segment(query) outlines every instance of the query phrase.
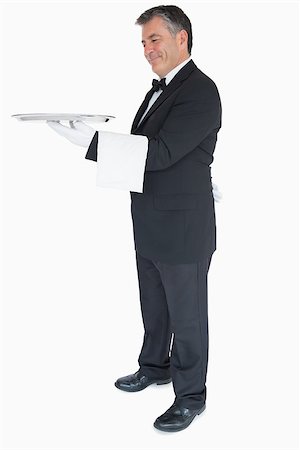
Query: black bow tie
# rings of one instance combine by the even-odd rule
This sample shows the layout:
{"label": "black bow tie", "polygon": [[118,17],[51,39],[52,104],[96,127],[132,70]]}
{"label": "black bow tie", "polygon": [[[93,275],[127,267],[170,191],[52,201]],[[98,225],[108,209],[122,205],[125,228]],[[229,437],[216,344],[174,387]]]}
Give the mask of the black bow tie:
{"label": "black bow tie", "polygon": [[158,91],[160,89],[164,90],[166,88],[166,84],[165,82],[166,78],[163,78],[159,81],[155,79],[152,80],[152,84],[154,91]]}

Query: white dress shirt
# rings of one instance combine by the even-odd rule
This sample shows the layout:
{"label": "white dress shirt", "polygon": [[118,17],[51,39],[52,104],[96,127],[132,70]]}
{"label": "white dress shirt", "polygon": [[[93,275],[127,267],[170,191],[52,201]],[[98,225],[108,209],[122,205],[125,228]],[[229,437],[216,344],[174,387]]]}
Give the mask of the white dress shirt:
{"label": "white dress shirt", "polygon": [[[169,83],[182,67],[188,63],[191,59],[191,57],[189,57],[189,58],[181,63],[168,73],[165,77],[165,82],[167,86]],[[154,92],[143,115],[140,120],[138,125],[139,125],[147,113],[148,111],[157,99],[162,92],[162,89],[157,90],[159,91]]]}
{"label": "white dress shirt", "polygon": [[[101,129],[98,136],[97,161],[97,177],[96,182],[97,186],[104,188],[110,188],[126,190],[141,193],[143,192],[143,185],[145,168],[148,150],[148,138],[142,135],[126,134],[102,131]],[[182,67],[190,61],[190,57],[177,66],[165,76],[166,86]],[[160,88],[151,98],[147,107],[139,123],[141,122],[148,111],[162,92]]]}

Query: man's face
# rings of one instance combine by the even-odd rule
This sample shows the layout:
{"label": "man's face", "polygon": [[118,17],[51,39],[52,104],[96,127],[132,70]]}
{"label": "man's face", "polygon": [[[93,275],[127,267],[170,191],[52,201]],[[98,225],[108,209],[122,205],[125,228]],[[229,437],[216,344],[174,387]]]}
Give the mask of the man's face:
{"label": "man's face", "polygon": [[187,49],[187,33],[183,30],[177,33],[175,37],[172,36],[167,28],[163,18],[156,16],[142,26],[142,43],[144,47],[144,54],[149,63],[151,64],[153,72],[157,74],[161,78],[165,77],[165,75],[182,62],[189,56]]}

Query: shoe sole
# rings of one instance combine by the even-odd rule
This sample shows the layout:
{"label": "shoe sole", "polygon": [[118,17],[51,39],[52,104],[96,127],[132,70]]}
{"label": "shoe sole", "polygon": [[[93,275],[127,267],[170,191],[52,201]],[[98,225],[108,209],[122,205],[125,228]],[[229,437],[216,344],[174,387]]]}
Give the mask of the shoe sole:
{"label": "shoe sole", "polygon": [[138,389],[134,388],[128,388],[120,387],[115,381],[115,386],[119,389],[126,392],[138,392],[144,389],[153,384],[162,385],[170,383],[172,380],[170,377],[169,379],[163,380],[154,380],[146,385]]}
{"label": "shoe sole", "polygon": [[189,426],[196,416],[201,414],[206,408],[206,405],[205,405],[193,416],[192,416],[190,420],[182,426],[175,429],[167,428],[162,427],[155,422],[153,423],[154,427],[160,431],[167,432],[174,432],[181,431],[185,429]]}

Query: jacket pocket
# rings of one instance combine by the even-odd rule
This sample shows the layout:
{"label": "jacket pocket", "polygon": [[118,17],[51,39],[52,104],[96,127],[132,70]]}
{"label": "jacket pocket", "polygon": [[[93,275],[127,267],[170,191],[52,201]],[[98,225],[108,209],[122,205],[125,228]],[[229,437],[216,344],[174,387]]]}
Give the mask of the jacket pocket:
{"label": "jacket pocket", "polygon": [[154,208],[160,210],[179,210],[196,209],[200,209],[206,204],[208,199],[210,199],[212,192],[208,191],[200,194],[156,194],[153,199],[154,203]]}

